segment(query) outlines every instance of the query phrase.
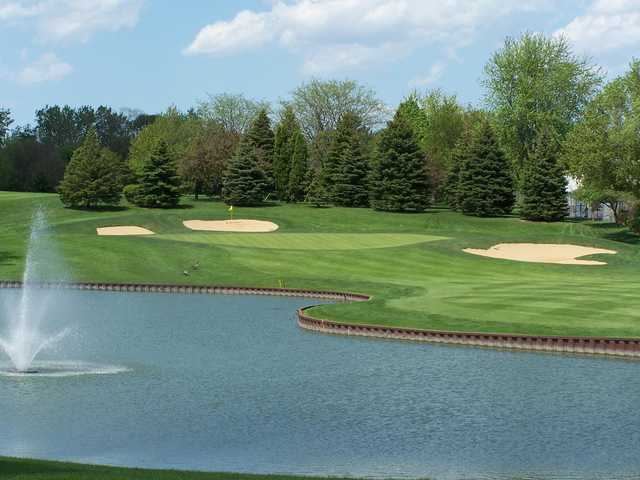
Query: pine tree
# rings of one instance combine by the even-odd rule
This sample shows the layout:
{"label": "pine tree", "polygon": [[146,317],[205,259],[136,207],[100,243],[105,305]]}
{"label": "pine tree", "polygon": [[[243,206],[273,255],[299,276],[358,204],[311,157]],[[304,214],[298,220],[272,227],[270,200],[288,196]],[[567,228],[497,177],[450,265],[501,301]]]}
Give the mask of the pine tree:
{"label": "pine tree", "polygon": [[175,162],[169,151],[168,145],[164,140],[160,140],[154,148],[150,156],[145,159],[137,187],[134,194],[130,197],[137,205],[149,208],[172,208],[178,205],[180,198],[180,183]]}
{"label": "pine tree", "polygon": [[461,164],[463,160],[455,150],[452,157],[452,162],[445,183],[445,199],[450,209],[456,211],[460,209],[459,200],[459,188]]}
{"label": "pine tree", "polygon": [[470,141],[470,135],[465,133],[457,143],[452,153],[451,161],[451,165],[447,174],[445,185],[445,199],[450,209],[456,211],[460,210],[460,196],[459,192],[460,176],[461,169],[467,155]]}
{"label": "pine tree", "polygon": [[461,164],[461,170],[459,176],[458,197],[459,207],[465,215],[489,216],[509,214],[512,210],[515,201],[513,180],[509,163],[498,144],[493,130],[490,124],[484,120],[475,133]]}
{"label": "pine tree", "polygon": [[225,203],[235,206],[253,206],[262,204],[267,193],[268,189],[268,179],[265,173],[262,169],[259,164],[258,152],[250,139],[244,138],[241,142],[235,154],[229,163],[227,171],[224,179],[222,195]]}
{"label": "pine tree", "polygon": [[323,169],[319,169],[310,173],[312,178],[307,189],[307,193],[305,201],[318,208],[328,205],[331,201],[330,195],[327,191],[325,186],[327,183]]}
{"label": "pine tree", "polygon": [[280,200],[287,200],[290,196],[288,191],[290,183],[289,177],[292,166],[296,133],[299,131],[299,125],[291,107],[287,107],[284,111],[282,118],[276,127],[273,160],[273,173],[276,192]]}
{"label": "pine tree", "polygon": [[271,128],[271,122],[265,109],[261,109],[257,115],[246,136],[248,141],[255,149],[258,164],[261,170],[265,173],[267,181],[267,193],[275,191],[273,163],[274,161],[274,134]]}
{"label": "pine tree", "polygon": [[303,201],[306,195],[308,178],[308,150],[306,142],[299,128],[294,135],[294,147],[291,168],[289,176],[288,196],[289,201],[296,202]]}
{"label": "pine tree", "polygon": [[332,137],[327,157],[323,166],[323,176],[325,183],[325,188],[333,200],[335,200],[336,190],[336,184],[340,182],[345,183],[342,178],[343,172],[343,162],[346,156],[345,152],[354,148],[360,134],[359,130],[360,126],[360,122],[358,118],[355,114],[347,112],[339,120],[335,131]]}
{"label": "pine tree", "polygon": [[538,135],[533,150],[528,156],[525,166],[523,180],[523,200],[521,208],[521,215],[524,219],[536,221],[559,221],[568,215],[567,194],[567,180],[557,158],[558,149],[549,129],[545,128]]}
{"label": "pine tree", "polygon": [[371,204],[376,210],[399,211],[423,211],[428,207],[430,199],[429,194],[429,183],[425,168],[424,156],[419,146],[413,129],[403,115],[397,112],[394,118],[381,133],[377,156],[373,169],[371,188]]}
{"label": "pine tree", "polygon": [[75,150],[70,161],[65,170],[64,177],[59,187],[60,199],[65,206],[72,207],[94,208],[101,204],[108,205],[117,205],[120,201],[122,192],[121,175],[123,168],[123,162],[118,155],[100,146],[96,130],[92,128],[88,132],[81,146]]}

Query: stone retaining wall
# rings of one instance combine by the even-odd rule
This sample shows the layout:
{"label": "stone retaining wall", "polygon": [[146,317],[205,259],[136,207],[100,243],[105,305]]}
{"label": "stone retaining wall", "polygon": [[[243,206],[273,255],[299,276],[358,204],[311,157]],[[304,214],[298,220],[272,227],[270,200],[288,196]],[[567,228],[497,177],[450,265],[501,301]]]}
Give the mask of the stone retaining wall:
{"label": "stone retaining wall", "polygon": [[[576,337],[543,336],[468,332],[453,332],[343,323],[313,318],[306,312],[312,306],[299,309],[297,313],[298,325],[305,329],[325,333],[438,343],[442,343],[499,348],[585,354],[609,355],[631,357],[640,357],[640,338]],[[36,288],[128,292],[144,292],[198,294],[290,296],[308,298],[320,298],[345,302],[354,301],[367,301],[370,297],[366,295],[342,292],[280,288],[265,288],[197,285],[160,284],[98,283],[71,282],[41,282],[33,284]],[[22,288],[22,281],[0,281],[0,288]]]}

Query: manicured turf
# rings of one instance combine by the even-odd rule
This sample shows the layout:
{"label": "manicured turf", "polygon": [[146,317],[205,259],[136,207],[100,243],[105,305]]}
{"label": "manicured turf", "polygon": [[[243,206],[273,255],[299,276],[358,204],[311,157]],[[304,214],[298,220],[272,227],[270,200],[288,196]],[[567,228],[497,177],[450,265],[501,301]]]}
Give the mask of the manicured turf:
{"label": "manicured turf", "polygon": [[0,457],[0,479],[5,480],[294,480],[298,479],[313,480],[313,477],[304,477],[273,475],[257,475],[226,473],[203,473],[165,470],[153,470],[131,469],[42,461],[23,459],[6,458]]}
{"label": "manicured turf", "polygon": [[426,235],[373,233],[369,234],[321,233],[285,233],[274,235],[260,233],[256,234],[250,233],[213,234],[209,233],[164,234],[154,237],[163,240],[172,240],[184,242],[201,243],[210,245],[266,249],[313,250],[354,250],[372,248],[382,248],[395,247],[444,239],[444,237]]}
{"label": "manicured turf", "polygon": [[[38,204],[48,208],[52,233],[76,281],[95,281],[190,283],[329,289],[373,294],[372,302],[323,306],[313,310],[316,316],[345,321],[449,330],[573,335],[640,336],[640,238],[614,226],[571,222],[544,224],[524,222],[516,218],[478,219],[437,208],[422,214],[381,213],[366,209],[323,208],[317,209],[301,205],[286,205],[236,210],[236,217],[275,221],[281,229],[271,234],[240,234],[187,231],[182,224],[183,219],[228,219],[226,208],[222,203],[185,201],[190,208],[167,210],[147,210],[135,208],[96,212],[62,209],[56,195],[0,193],[0,278],[15,279],[21,278],[31,213]],[[549,265],[490,259],[463,253],[462,248],[486,248],[501,242],[571,243],[617,250],[619,254],[594,256],[606,262],[606,266]],[[146,237],[98,237],[94,228],[112,225],[141,225],[159,234]]]}

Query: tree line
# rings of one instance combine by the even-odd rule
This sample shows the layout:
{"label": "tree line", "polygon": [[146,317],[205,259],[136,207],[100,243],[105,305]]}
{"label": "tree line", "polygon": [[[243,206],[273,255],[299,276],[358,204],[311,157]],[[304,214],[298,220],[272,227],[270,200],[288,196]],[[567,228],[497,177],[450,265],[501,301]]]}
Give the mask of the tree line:
{"label": "tree line", "polygon": [[636,226],[640,199],[640,61],[634,59],[625,73],[606,84],[600,67],[575,54],[565,39],[529,33],[508,40],[487,61],[482,78],[485,96],[482,108],[461,105],[455,96],[436,90],[408,95],[393,113],[389,111],[374,91],[353,81],[310,81],[299,86],[277,107],[239,95],[211,95],[184,113],[173,107],[158,115],[114,111],[108,107],[46,107],[36,113],[35,127],[11,128],[10,112],[0,109],[0,189],[47,191],[58,190],[65,205],[88,207],[118,203],[123,192],[129,202],[148,207],[176,206],[182,193],[219,198],[232,205],[259,205],[272,200],[398,211],[422,211],[434,203],[445,203],[467,215],[490,216],[517,213],[525,219],[536,221],[562,220],[567,214],[567,176],[578,180],[577,197],[593,206],[604,204],[611,208],[617,222]]}

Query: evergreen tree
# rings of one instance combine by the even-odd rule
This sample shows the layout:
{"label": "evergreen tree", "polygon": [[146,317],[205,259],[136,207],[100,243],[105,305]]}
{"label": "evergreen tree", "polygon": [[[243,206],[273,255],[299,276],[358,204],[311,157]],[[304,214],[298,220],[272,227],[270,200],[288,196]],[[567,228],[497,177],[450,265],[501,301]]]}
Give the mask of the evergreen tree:
{"label": "evergreen tree", "polygon": [[287,190],[288,194],[288,199],[293,202],[298,202],[304,200],[307,188],[308,176],[308,151],[306,142],[299,128],[295,133],[291,170],[288,176],[289,180],[289,185]]}
{"label": "evergreen tree", "polygon": [[456,211],[460,209],[459,200],[459,189],[461,165],[463,161],[462,152],[462,148],[454,150],[452,157],[451,164],[445,183],[445,199],[450,209]]}
{"label": "evergreen tree", "polygon": [[393,120],[388,123],[380,138],[377,157],[373,169],[371,189],[371,202],[373,207],[378,210],[397,211],[423,211],[429,206],[429,182],[425,169],[424,156],[419,146],[413,129],[402,114],[397,112]]}
{"label": "evergreen tree", "polygon": [[343,160],[345,156],[345,151],[351,148],[354,142],[354,137],[358,135],[359,121],[357,116],[351,113],[347,112],[339,120],[335,131],[332,136],[327,156],[324,163],[322,173],[325,183],[325,187],[329,195],[333,198],[335,194],[335,188],[336,182],[340,181],[342,173]]}
{"label": "evergreen tree", "polygon": [[472,138],[471,129],[467,129],[466,131],[458,141],[452,153],[451,160],[451,164],[447,176],[445,184],[445,199],[448,205],[452,210],[456,211],[460,210],[460,193],[459,189],[460,181],[460,173],[465,160],[468,155],[469,147]]}
{"label": "evergreen tree", "polygon": [[458,188],[458,200],[460,209],[464,214],[482,216],[503,215],[511,212],[515,201],[513,180],[509,163],[498,144],[493,129],[487,121],[483,121],[479,128],[475,131],[467,152],[461,163]]}
{"label": "evergreen tree", "polygon": [[250,139],[245,137],[241,142],[235,154],[229,163],[227,172],[224,179],[222,195],[225,203],[235,206],[252,206],[262,204],[268,189],[268,179],[265,173],[259,165],[258,153],[253,143]]}
{"label": "evergreen tree", "polygon": [[327,191],[325,186],[327,183],[323,169],[318,169],[311,173],[311,180],[307,189],[307,194],[305,200],[307,202],[318,208],[328,205],[331,201],[330,195]]}
{"label": "evergreen tree", "polygon": [[562,168],[557,159],[558,148],[548,128],[544,128],[539,134],[533,150],[527,159],[523,179],[523,199],[521,211],[522,218],[535,221],[559,221],[568,215],[567,194],[567,181]]}
{"label": "evergreen tree", "polygon": [[69,163],[66,168],[63,179],[59,187],[60,199],[65,206],[74,207],[94,208],[101,204],[110,205],[117,205],[120,201],[122,192],[121,175],[123,167],[123,161],[114,153],[101,147],[96,131],[93,127],[88,132],[81,146],[75,150]]}
{"label": "evergreen tree", "polygon": [[352,144],[348,148],[344,150],[341,160],[341,167],[335,182],[333,200],[336,205],[348,207],[369,207],[369,201],[368,179],[369,171],[369,162],[363,152],[358,138],[354,138]]}
{"label": "evergreen tree", "polygon": [[325,168],[325,179],[327,183],[328,189],[334,203],[341,206],[356,207],[364,207],[369,205],[368,182],[369,162],[363,148],[363,134],[359,118],[351,113],[345,113],[339,122],[330,149]]}
{"label": "evergreen tree", "polygon": [[273,166],[274,156],[274,134],[271,128],[271,122],[267,114],[266,109],[261,109],[258,113],[254,121],[246,135],[248,141],[254,148],[258,164],[261,170],[265,173],[267,182],[267,193],[275,191]]}
{"label": "evergreen tree", "polygon": [[289,177],[292,166],[296,134],[299,130],[299,126],[291,107],[287,107],[284,111],[282,118],[276,128],[274,145],[273,166],[273,173],[276,193],[280,199],[289,199],[290,195],[288,190],[291,183]]}
{"label": "evergreen tree", "polygon": [[180,199],[180,181],[177,172],[175,161],[169,150],[168,144],[164,140],[160,140],[154,148],[150,156],[145,159],[139,179],[139,183],[136,187],[134,192],[127,193],[127,197],[137,205],[150,208],[169,208],[176,207]]}

